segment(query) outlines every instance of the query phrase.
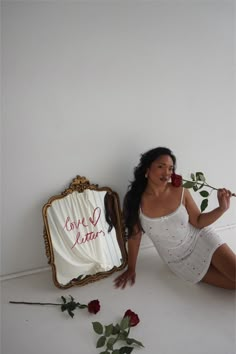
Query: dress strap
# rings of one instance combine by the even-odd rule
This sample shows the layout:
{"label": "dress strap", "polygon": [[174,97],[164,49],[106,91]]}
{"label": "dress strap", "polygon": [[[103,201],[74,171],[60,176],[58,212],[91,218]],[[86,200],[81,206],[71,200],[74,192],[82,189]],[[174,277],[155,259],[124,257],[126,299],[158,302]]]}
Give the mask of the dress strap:
{"label": "dress strap", "polygon": [[182,187],[181,201],[181,205],[183,201],[184,192],[184,188]]}

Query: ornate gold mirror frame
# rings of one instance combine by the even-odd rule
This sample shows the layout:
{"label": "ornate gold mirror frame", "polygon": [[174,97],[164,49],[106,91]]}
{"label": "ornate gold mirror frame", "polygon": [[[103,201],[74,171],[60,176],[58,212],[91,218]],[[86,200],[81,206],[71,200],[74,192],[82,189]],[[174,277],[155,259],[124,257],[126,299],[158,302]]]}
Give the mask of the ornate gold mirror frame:
{"label": "ornate gold mirror frame", "polygon": [[74,286],[82,286],[106,277],[117,271],[123,269],[127,263],[127,255],[121,209],[118,194],[108,187],[100,187],[96,184],[90,184],[89,180],[85,177],[78,176],[72,180],[68,188],[59,195],[52,196],[43,207],[42,210],[44,225],[44,237],[47,259],[52,268],[53,280],[55,285],[60,288],[68,288]]}

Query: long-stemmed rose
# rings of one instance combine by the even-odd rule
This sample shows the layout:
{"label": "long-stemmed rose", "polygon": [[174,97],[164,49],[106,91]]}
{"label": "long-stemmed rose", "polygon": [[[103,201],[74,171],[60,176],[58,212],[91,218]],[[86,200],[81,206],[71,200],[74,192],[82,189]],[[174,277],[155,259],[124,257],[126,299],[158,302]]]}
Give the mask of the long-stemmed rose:
{"label": "long-stemmed rose", "polygon": [[62,301],[63,303],[62,304],[58,303],[54,303],[34,302],[14,301],[9,301],[9,303],[16,304],[38,305],[48,305],[61,306],[61,310],[62,312],[67,311],[69,315],[73,318],[74,317],[74,313],[73,311],[77,308],[82,309],[87,308],[89,313],[95,314],[100,311],[100,304],[99,300],[93,300],[91,301],[87,304],[80,304],[79,302],[75,302],[73,297],[69,294],[70,300],[67,301],[65,297],[61,296]]}
{"label": "long-stemmed rose", "polygon": [[[210,185],[206,182],[206,179],[203,172],[198,172],[194,173],[191,173],[190,178],[191,176],[191,180],[188,180],[181,177],[183,176],[173,173],[171,177],[171,181],[172,185],[176,187],[180,187],[181,185],[185,188],[191,189],[192,188],[196,193],[198,190],[199,194],[205,199],[202,200],[200,208],[202,213],[207,207],[208,205],[208,198],[211,194],[206,190],[199,190],[205,187],[209,188],[212,190],[218,190],[218,188],[216,188]],[[236,194],[232,192],[231,196],[236,196]]]}
{"label": "long-stemmed rose", "polygon": [[[95,347],[100,348],[105,346],[107,348],[102,352],[99,354],[128,354],[132,352],[135,346],[144,347],[142,343],[133,338],[129,337],[130,332],[130,328],[136,326],[140,321],[138,315],[129,309],[125,313],[120,323],[118,323],[115,325],[111,324],[104,326],[99,322],[94,322],[92,323],[94,331],[100,336]],[[114,348],[114,345],[118,342],[122,342],[126,342],[118,349]]]}

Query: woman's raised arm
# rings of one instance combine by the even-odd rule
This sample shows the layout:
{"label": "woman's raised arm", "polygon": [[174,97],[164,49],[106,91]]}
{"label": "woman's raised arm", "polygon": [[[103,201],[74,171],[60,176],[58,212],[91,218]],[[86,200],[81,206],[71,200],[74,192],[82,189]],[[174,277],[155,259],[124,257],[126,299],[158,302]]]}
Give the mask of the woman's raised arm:
{"label": "woman's raised arm", "polygon": [[220,218],[229,207],[230,205],[231,192],[226,189],[222,188],[224,189],[219,189],[217,193],[219,203],[218,207],[209,212],[201,213],[195,202],[192,197],[191,194],[188,189],[185,189],[185,206],[188,212],[189,216],[189,220],[192,225],[196,227],[201,229],[202,228],[210,225]]}

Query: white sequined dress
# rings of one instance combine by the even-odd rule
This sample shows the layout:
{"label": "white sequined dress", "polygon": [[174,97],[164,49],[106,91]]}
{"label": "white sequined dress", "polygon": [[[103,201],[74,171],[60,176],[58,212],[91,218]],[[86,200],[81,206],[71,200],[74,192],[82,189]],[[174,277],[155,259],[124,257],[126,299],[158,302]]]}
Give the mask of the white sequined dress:
{"label": "white sequined dress", "polygon": [[142,226],[146,234],[149,236],[162,259],[176,275],[185,280],[194,283],[199,282],[205,275],[209,267],[211,260],[213,254],[218,247],[224,243],[214,229],[210,226],[200,229],[196,228],[189,223],[189,216],[185,207],[182,203],[184,191],[184,188],[183,190],[179,207],[172,213],[162,217],[152,218],[145,216],[140,207],[140,218]]}

